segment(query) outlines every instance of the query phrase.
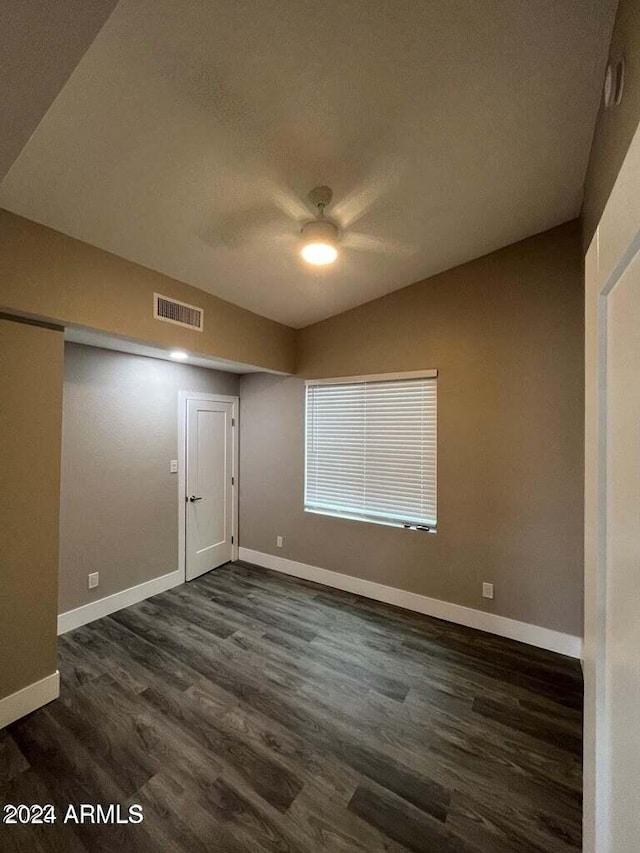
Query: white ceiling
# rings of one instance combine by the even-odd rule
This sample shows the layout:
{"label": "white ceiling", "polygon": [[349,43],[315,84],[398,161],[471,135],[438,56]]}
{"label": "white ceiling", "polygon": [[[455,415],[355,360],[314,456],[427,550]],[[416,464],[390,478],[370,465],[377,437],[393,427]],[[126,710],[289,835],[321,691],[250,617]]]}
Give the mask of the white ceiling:
{"label": "white ceiling", "polygon": [[[121,0],[0,186],[0,206],[292,326],[301,327],[578,216],[616,0],[384,0]],[[333,213],[358,248],[345,248],[334,267],[310,269],[297,255],[297,238],[308,190],[324,182],[335,190]]]}

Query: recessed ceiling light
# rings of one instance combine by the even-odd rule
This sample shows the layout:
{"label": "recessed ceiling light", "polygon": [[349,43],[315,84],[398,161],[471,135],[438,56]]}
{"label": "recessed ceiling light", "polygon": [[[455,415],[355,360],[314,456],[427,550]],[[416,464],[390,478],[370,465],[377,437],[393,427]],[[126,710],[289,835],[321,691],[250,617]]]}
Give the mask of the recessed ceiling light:
{"label": "recessed ceiling light", "polygon": [[170,357],[175,360],[183,361],[188,359],[188,355],[185,351],[176,350],[170,352]]}

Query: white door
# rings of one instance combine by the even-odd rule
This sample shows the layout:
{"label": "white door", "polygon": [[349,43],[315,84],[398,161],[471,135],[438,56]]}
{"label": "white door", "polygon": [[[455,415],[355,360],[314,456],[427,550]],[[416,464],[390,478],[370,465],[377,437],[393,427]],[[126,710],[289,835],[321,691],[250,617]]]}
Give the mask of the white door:
{"label": "white door", "polygon": [[640,849],[640,583],[640,130],[634,139],[587,256],[586,281],[585,600],[585,720],[584,853],[631,853]]}
{"label": "white door", "polygon": [[234,488],[233,477],[234,445],[233,424],[234,406],[232,402],[192,399],[187,399],[186,440],[186,579],[190,580],[231,560],[233,552],[234,509],[233,500]]}

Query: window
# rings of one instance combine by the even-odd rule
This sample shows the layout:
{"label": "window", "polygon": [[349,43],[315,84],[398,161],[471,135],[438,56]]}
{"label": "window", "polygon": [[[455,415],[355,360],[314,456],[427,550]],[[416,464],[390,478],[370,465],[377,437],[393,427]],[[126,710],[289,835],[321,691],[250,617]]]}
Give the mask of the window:
{"label": "window", "polygon": [[437,372],[425,373],[375,377],[359,377],[342,380],[308,381],[306,389],[305,509],[314,512],[399,526],[415,526],[436,529]]}

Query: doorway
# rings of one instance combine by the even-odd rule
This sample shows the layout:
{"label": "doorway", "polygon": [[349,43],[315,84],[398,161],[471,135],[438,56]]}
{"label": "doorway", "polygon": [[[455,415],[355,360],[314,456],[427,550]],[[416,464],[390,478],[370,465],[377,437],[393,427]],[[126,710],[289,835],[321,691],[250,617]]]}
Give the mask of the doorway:
{"label": "doorway", "polygon": [[238,557],[238,398],[187,392],[181,392],[179,404],[179,490],[180,560],[186,582],[222,565]]}

